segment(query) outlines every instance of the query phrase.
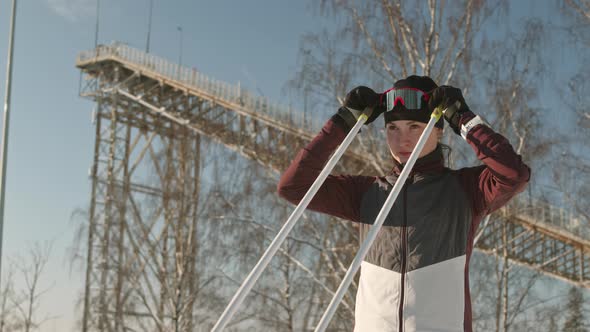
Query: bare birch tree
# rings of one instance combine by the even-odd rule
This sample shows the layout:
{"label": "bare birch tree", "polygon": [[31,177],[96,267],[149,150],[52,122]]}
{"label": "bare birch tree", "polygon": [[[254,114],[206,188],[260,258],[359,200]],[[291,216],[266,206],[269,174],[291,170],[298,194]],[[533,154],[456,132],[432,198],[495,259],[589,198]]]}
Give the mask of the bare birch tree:
{"label": "bare birch tree", "polygon": [[[302,42],[300,69],[290,85],[304,95],[308,112],[315,116],[314,121],[323,122],[336,110],[346,92],[354,86],[364,84],[382,91],[398,79],[414,74],[431,76],[439,85],[450,84],[462,88],[466,99],[474,111],[488,119],[497,130],[508,137],[520,154],[535,167],[544,165],[551,147],[562,139],[557,135],[549,135],[541,129],[543,106],[539,101],[538,90],[546,74],[543,53],[547,43],[544,23],[538,20],[527,20],[522,26],[522,33],[509,31],[494,37],[486,37],[485,28],[489,20],[496,19],[500,21],[507,19],[508,5],[505,1],[459,1],[455,2],[435,1],[421,2],[399,1],[364,1],[324,0],[318,6],[319,15],[340,24],[336,29],[307,35]],[[490,313],[497,331],[507,331],[512,327],[521,326],[526,319],[529,297],[538,277],[510,264],[507,253],[500,250],[496,260],[492,260],[493,274],[497,276],[495,284],[488,279],[480,279],[497,287],[486,289],[495,300]],[[373,125],[362,133],[359,143],[373,169],[385,173],[390,164],[378,125]],[[446,142],[454,148],[450,166],[474,162],[468,147],[454,146],[452,137]],[[513,211],[506,210],[492,218],[506,219]]]}
{"label": "bare birch tree", "polygon": [[[327,300],[325,294],[332,295],[346,269],[355,240],[350,240],[333,230],[338,221],[326,224],[321,221],[327,218],[314,213],[306,213],[287,239],[230,324],[229,328],[237,331],[256,326],[258,329],[278,331],[302,331],[312,329],[321,314],[321,304]],[[243,160],[229,163],[225,161],[214,168],[221,173],[212,177],[216,193],[207,204],[207,217],[217,230],[210,234],[218,239],[220,252],[233,252],[234,257],[225,260],[219,267],[219,272],[225,279],[225,289],[231,290],[226,296],[228,301],[244,278],[260,257],[292,211],[292,206],[278,198],[275,194],[277,175],[268,173],[256,163]],[[353,300],[349,297],[339,313],[342,319],[336,330],[351,330]],[[229,183],[224,178],[234,179]],[[356,237],[355,232],[350,232],[351,236]]]}
{"label": "bare birch tree", "polygon": [[15,329],[15,308],[12,300],[10,300],[15,298],[14,282],[14,278],[15,268],[13,263],[11,262],[7,268],[5,274],[2,279],[2,287],[0,295],[0,332],[9,331]]}
{"label": "bare birch tree", "polygon": [[53,318],[49,316],[39,317],[39,307],[43,296],[50,290],[50,286],[45,287],[41,284],[51,251],[51,244],[42,245],[37,243],[29,247],[27,255],[14,259],[13,265],[15,268],[15,272],[14,276],[18,276],[24,283],[23,287],[14,288],[12,281],[8,281],[9,288],[5,288],[3,292],[7,297],[2,300],[3,311],[8,308],[8,301],[13,307],[12,314],[12,318],[2,317],[13,323],[2,328],[8,328],[12,331],[22,331],[27,332],[39,330],[42,324]]}
{"label": "bare birch tree", "polygon": [[578,220],[580,229],[590,224],[590,214],[588,210],[590,194],[588,176],[583,176],[590,174],[590,161],[588,157],[589,149],[586,143],[590,138],[590,113],[587,108],[590,103],[590,84],[588,80],[590,73],[590,53],[587,49],[590,45],[590,3],[586,0],[564,0],[563,5],[563,11],[567,19],[564,37],[570,41],[570,52],[579,55],[576,71],[569,79],[564,88],[558,87],[562,93],[562,103],[572,116],[571,130],[567,148],[562,150],[559,156],[564,162],[556,169],[553,175],[558,186],[564,194],[567,201],[580,220]]}
{"label": "bare birch tree", "polygon": [[[558,144],[562,139],[556,135],[548,135],[547,131],[542,129],[542,122],[544,107],[534,103],[539,99],[538,90],[545,75],[543,53],[547,38],[544,23],[536,19],[524,22],[522,34],[508,30],[505,37],[496,41],[488,41],[484,44],[478,57],[480,75],[484,78],[484,97],[488,101],[483,105],[488,105],[494,112],[487,112],[488,119],[494,127],[512,142],[517,153],[521,154],[536,172],[541,172],[551,148]],[[506,331],[523,328],[525,311],[529,297],[534,297],[533,287],[539,277],[539,273],[529,273],[511,262],[505,225],[502,229],[502,245],[495,253],[496,258],[493,262],[494,269],[490,275],[495,275],[495,289],[487,289],[485,293],[479,293],[482,297],[494,300],[487,305],[479,306],[480,310],[492,310],[495,314],[480,313],[492,318],[494,331]],[[504,225],[520,211],[514,211],[510,204],[490,217]],[[488,272],[481,275],[475,270],[475,282],[490,283]],[[480,328],[490,329],[489,320],[476,321]],[[534,184],[528,184],[530,190]]]}
{"label": "bare birch tree", "polygon": [[584,297],[582,291],[574,286],[569,289],[568,295],[568,300],[565,313],[567,317],[564,323],[562,331],[565,332],[586,332],[590,326],[584,316],[583,306],[584,302]]}
{"label": "bare birch tree", "polygon": [[[115,298],[106,305],[99,305],[100,296],[90,299],[92,305],[96,305],[96,316],[107,318],[102,322],[115,330],[170,331],[192,331],[203,326],[222,309],[219,295],[220,277],[213,273],[214,267],[224,261],[226,253],[216,251],[218,243],[210,238],[211,227],[204,218],[206,198],[212,194],[207,190],[201,190],[201,178],[198,173],[209,166],[210,159],[199,155],[200,145],[193,140],[164,139],[147,149],[150,159],[146,163],[148,177],[142,185],[161,189],[157,194],[137,192],[125,195],[122,190],[114,191],[113,200],[117,207],[117,230],[100,240],[103,246],[111,244],[103,258],[111,264],[94,273],[107,274],[112,284],[108,284],[109,297]],[[75,266],[89,264],[83,260],[88,244],[80,242],[88,237],[89,214],[82,209],[75,213],[74,218],[81,219],[70,255]],[[182,136],[183,130],[177,129],[177,135]],[[204,142],[203,149],[209,146]]]}

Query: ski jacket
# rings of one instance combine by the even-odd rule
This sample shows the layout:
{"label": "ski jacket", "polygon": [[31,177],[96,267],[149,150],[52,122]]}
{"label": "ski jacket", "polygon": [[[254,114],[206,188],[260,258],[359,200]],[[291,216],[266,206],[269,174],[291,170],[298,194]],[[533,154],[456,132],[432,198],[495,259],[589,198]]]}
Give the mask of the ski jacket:
{"label": "ski jacket", "polygon": [[[485,125],[479,124],[470,129],[465,138],[484,165],[456,170],[445,168],[440,148],[418,160],[362,264],[355,305],[355,332],[429,331],[472,331],[472,318],[469,285],[469,264],[475,233],[482,217],[501,207],[524,188],[530,177],[530,171],[506,139]],[[359,223],[360,240],[363,241],[398,177],[404,165],[396,165],[391,173],[384,177],[345,175],[330,175],[309,204],[310,209]],[[319,174],[331,155],[346,136],[349,127],[333,117],[307,146],[301,150],[282,176],[278,185],[278,195],[297,205]],[[465,124],[475,116],[469,112],[460,119]]]}

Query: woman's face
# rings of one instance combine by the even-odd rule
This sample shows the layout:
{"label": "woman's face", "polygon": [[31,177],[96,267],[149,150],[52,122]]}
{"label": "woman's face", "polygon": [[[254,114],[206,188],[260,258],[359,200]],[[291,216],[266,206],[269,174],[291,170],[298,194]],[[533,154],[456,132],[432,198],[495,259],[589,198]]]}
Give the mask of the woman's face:
{"label": "woman's face", "polygon": [[[391,153],[394,159],[400,163],[405,163],[409,158],[427,124],[425,123],[409,120],[398,120],[386,123],[386,130],[387,142]],[[435,127],[428,138],[419,156],[420,157],[424,156],[435,150],[439,139],[442,134],[442,129]]]}

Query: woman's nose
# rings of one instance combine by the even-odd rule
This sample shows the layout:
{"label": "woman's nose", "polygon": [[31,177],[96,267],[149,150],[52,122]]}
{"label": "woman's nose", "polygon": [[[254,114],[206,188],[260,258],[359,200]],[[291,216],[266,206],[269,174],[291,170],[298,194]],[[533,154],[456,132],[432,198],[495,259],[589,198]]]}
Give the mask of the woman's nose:
{"label": "woman's nose", "polygon": [[399,142],[403,145],[410,145],[411,143],[411,139],[410,135],[409,135],[405,133],[401,133],[399,137]]}

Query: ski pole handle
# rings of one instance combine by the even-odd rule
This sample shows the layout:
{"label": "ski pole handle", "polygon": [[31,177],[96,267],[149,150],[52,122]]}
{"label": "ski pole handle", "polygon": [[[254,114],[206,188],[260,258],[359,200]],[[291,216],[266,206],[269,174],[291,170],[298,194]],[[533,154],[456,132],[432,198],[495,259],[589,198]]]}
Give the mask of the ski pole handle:
{"label": "ski pole handle", "polygon": [[222,331],[229,322],[261,274],[284,241],[310,202],[342,156],[364,123],[368,120],[368,116],[372,113],[372,109],[367,108],[359,117],[357,121],[344,140],[328,161],[324,168],[313,183],[308,191],[292,213],[261,258],[244,281],[214,326],[211,332],[217,332]]}
{"label": "ski pole handle", "polygon": [[443,113],[440,108],[436,108],[432,113],[429,121],[425,129],[419,139],[412,153],[380,211],[365,240],[362,244],[346,274],[331,301],[328,307],[317,326],[314,332],[322,332],[326,329],[343,297],[354,277],[383,224],[412,169],[437,121],[439,120]]}

